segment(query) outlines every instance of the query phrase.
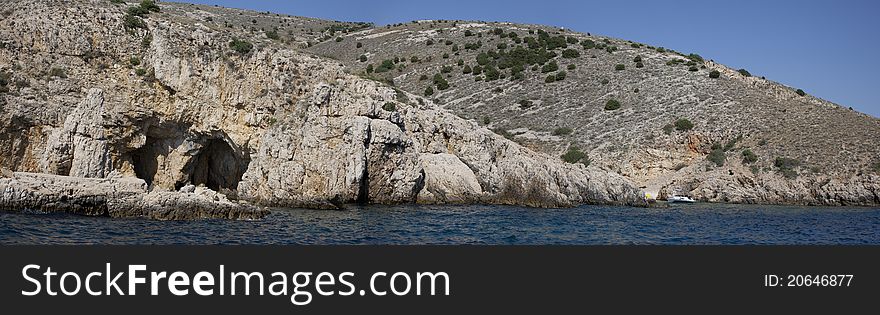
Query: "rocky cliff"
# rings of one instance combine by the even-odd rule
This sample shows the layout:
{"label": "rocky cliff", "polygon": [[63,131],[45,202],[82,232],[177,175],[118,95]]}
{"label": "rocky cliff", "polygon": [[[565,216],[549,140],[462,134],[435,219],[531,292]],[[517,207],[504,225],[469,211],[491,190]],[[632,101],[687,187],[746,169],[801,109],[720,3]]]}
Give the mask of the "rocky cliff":
{"label": "rocky cliff", "polygon": [[426,20],[366,29],[315,40],[308,50],[344,62],[348,71],[391,82],[402,90],[425,96],[440,106],[537,151],[620,174],[656,197],[680,192],[704,201],[747,203],[827,205],[880,205],[880,120],[742,70],[735,70],[698,55],[589,33],[580,33],[548,26],[470,21]]}
{"label": "rocky cliff", "polygon": [[[571,206],[584,203],[640,205],[643,194],[624,177],[597,167],[571,164],[531,150],[438,107],[432,101],[376,81],[349,74],[341,63],[299,49],[336,27],[356,28],[362,24],[338,24],[312,19],[266,14],[261,19],[271,18],[291,29],[273,37],[251,26],[232,25],[225,16],[246,21],[254,12],[162,3],[156,6],[98,1],[13,1],[0,10],[0,72],[3,82],[0,92],[0,143],[4,148],[0,165],[16,172],[0,182],[7,192],[0,200],[0,206],[17,211],[23,208],[107,215],[130,215],[172,219],[200,217],[253,218],[266,214],[247,204],[334,208],[346,203],[475,203],[516,204],[540,207]],[[114,179],[101,185],[114,187],[118,178],[143,183],[143,191],[125,189],[128,203],[112,203],[121,196],[99,192],[107,189],[66,190],[59,187],[92,183],[93,179]],[[45,200],[84,200],[90,210],[68,203],[44,202]],[[58,184],[48,191],[35,188],[41,179]],[[199,207],[189,216],[167,209]],[[97,191],[104,198],[80,199]],[[21,172],[51,174],[59,177],[42,177]],[[219,191],[224,198],[205,197]]]}

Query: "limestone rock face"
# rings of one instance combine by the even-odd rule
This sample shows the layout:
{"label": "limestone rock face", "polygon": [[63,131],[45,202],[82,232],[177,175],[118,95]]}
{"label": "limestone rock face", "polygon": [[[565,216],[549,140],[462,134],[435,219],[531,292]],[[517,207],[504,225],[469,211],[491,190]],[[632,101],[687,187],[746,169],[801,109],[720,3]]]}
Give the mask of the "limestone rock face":
{"label": "limestone rock face", "polygon": [[[623,177],[598,168],[565,164],[557,158],[532,151],[442,109],[430,100],[348,73],[339,63],[236,28],[209,26],[194,20],[190,6],[162,3],[163,10],[143,18],[147,28],[126,28],[122,21],[126,8],[98,0],[69,2],[80,10],[38,1],[22,1],[9,4],[7,18],[0,23],[0,71],[11,73],[12,81],[23,82],[0,96],[4,105],[0,114],[0,144],[9,149],[0,159],[0,165],[14,171],[52,174],[60,177],[27,176],[28,180],[6,181],[7,188],[23,184],[22,206],[90,214],[142,216],[163,219],[214,217],[247,219],[261,216],[238,200],[264,205],[336,208],[346,203],[494,203],[543,207],[572,206],[585,203],[642,205],[642,193]],[[120,176],[143,183],[143,189],[118,191],[109,188],[75,193],[77,201],[68,206],[47,206],[40,201],[67,199],[47,192],[33,192],[29,183],[50,179],[54,182],[96,183],[112,177],[115,184]],[[246,39],[255,45],[249,52],[230,49],[232,39]],[[16,205],[15,196],[9,195],[6,205]]]}
{"label": "limestone rock face", "polygon": [[478,200],[482,193],[482,189],[475,175],[471,169],[454,155],[442,153],[438,154],[426,154],[422,155],[420,160],[422,168],[426,170],[425,186],[418,196],[418,202],[422,203],[459,202],[467,202]]}

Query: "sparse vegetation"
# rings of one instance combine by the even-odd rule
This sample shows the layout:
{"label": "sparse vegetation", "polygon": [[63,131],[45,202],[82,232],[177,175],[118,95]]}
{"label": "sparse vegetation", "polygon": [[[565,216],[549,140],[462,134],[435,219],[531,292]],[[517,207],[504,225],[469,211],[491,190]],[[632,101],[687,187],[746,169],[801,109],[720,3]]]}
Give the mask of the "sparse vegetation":
{"label": "sparse vegetation", "polygon": [[386,111],[393,112],[397,111],[396,104],[392,102],[386,102],[382,107],[382,109]]}
{"label": "sparse vegetation", "polygon": [[147,71],[143,68],[138,68],[135,70],[135,74],[139,76],[143,76],[146,75]]}
{"label": "sparse vegetation", "polygon": [[675,127],[673,124],[667,124],[662,128],[664,132],[664,133],[668,135],[672,133]]}
{"label": "sparse vegetation", "polygon": [[359,61],[362,62],[366,62],[368,59],[366,55],[362,54],[361,56],[360,54]]}
{"label": "sparse vegetation", "polygon": [[140,65],[141,62],[139,58],[135,56],[131,56],[133,57],[130,57],[129,62],[131,66],[136,66]]}
{"label": "sparse vegetation", "polygon": [[726,158],[724,151],[720,148],[720,144],[718,148],[714,148],[707,157],[707,160],[713,163],[718,167],[720,167],[724,165]]}
{"label": "sparse vegetation", "polygon": [[586,153],[582,152],[579,148],[575,146],[571,146],[566,153],[561,156],[561,159],[566,162],[571,164],[578,163],[582,163],[586,166],[590,165],[591,161]]}
{"label": "sparse vegetation", "polygon": [[569,64],[567,67],[568,70],[574,70],[578,67],[574,64]]}
{"label": "sparse vegetation", "polygon": [[432,87],[430,86],[429,86],[425,89],[424,94],[426,96],[430,96],[434,94],[434,91]]}
{"label": "sparse vegetation", "polygon": [[62,68],[54,67],[50,69],[49,73],[49,77],[66,78],[67,78],[66,70]]}
{"label": "sparse vegetation", "polygon": [[375,73],[382,73],[390,71],[394,69],[394,61],[389,59],[387,59],[382,61],[379,66],[375,68]]}
{"label": "sparse vegetation", "polygon": [[687,131],[693,129],[694,126],[692,122],[685,118],[681,118],[677,120],[676,120],[674,124],[676,129],[680,131]]}
{"label": "sparse vegetation", "polygon": [[553,72],[558,70],[558,65],[555,61],[551,61],[543,66],[541,70],[542,73],[546,73]]}
{"label": "sparse vegetation", "polygon": [[801,164],[799,160],[791,158],[783,157],[777,157],[774,162],[774,165],[783,176],[788,179],[792,179],[797,178],[799,174],[798,174],[796,170]]}
{"label": "sparse vegetation", "polygon": [[716,79],[720,77],[720,72],[716,70],[712,70],[711,72],[710,70],[709,77],[715,79]]}
{"label": "sparse vegetation", "polygon": [[449,84],[447,80],[439,73],[434,75],[433,79],[433,83],[437,86],[438,90],[445,90],[449,88]]}
{"label": "sparse vegetation", "polygon": [[621,71],[626,69],[625,65],[621,64],[617,64],[614,69],[617,71]]}
{"label": "sparse vegetation", "polygon": [[757,162],[758,158],[758,156],[749,149],[746,149],[742,151],[743,160],[741,161],[745,164],[751,164]]}
{"label": "sparse vegetation", "polygon": [[576,58],[580,57],[580,52],[574,49],[565,49],[562,53],[562,57],[565,58]]}
{"label": "sparse vegetation", "polygon": [[248,54],[253,48],[253,44],[247,41],[236,38],[234,38],[229,44],[230,48],[231,48],[236,52],[241,55]]}
{"label": "sparse vegetation", "polygon": [[621,108],[621,103],[618,101],[614,99],[611,99],[607,101],[604,107],[604,109],[608,111],[615,110]]}
{"label": "sparse vegetation", "polygon": [[561,81],[565,80],[567,76],[567,72],[565,71],[561,71],[557,73],[555,79],[557,81]]}
{"label": "sparse vegetation", "polygon": [[522,100],[518,102],[520,108],[523,109],[527,109],[532,107],[533,105],[532,101],[528,100]]}
{"label": "sparse vegetation", "polygon": [[806,95],[805,91],[804,91],[801,89],[797,89],[796,92],[796,94],[800,96],[804,96]]}
{"label": "sparse vegetation", "polygon": [[574,131],[570,128],[566,127],[560,127],[558,128],[557,128],[552,131],[552,135],[556,136],[560,136],[572,134],[573,132]]}
{"label": "sparse vegetation", "polygon": [[745,69],[740,69],[736,71],[746,77],[751,77],[752,75]]}
{"label": "sparse vegetation", "polygon": [[267,38],[274,40],[278,40],[280,39],[280,35],[278,34],[277,30],[270,30],[272,31],[268,31],[264,34],[266,34]]}
{"label": "sparse vegetation", "polygon": [[124,28],[130,31],[136,29],[147,29],[147,24],[140,17],[130,14],[126,14],[123,18],[123,24]]}

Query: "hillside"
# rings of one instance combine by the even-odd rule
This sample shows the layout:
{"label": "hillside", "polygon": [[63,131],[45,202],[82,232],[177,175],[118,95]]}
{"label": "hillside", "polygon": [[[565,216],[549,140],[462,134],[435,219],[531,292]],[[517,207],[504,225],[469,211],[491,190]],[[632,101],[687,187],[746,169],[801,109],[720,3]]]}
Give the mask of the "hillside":
{"label": "hillside", "polygon": [[797,89],[721,65],[705,57],[593,34],[583,34],[546,26],[468,21],[418,21],[363,30],[314,43],[308,51],[344,62],[347,72],[391,84],[402,90],[426,96],[435,103],[530,148],[619,173],[652,194],[687,193],[706,201],[758,203],[826,204],[880,204],[880,119],[822,100]]}
{"label": "hillside", "polygon": [[426,203],[433,204],[466,203],[510,204],[543,207],[573,206],[586,203],[644,205],[643,193],[622,176],[594,166],[568,164],[549,155],[529,149],[455,115],[420,96],[348,73],[339,62],[302,50],[335,35],[362,31],[368,24],[338,22],[187,4],[90,0],[48,1],[15,1],[0,9],[0,84],[0,143],[3,147],[0,208],[21,211],[35,209],[92,215],[141,216],[163,219],[216,217],[227,218],[255,218],[266,214],[250,205],[337,208],[349,203],[376,204]]}

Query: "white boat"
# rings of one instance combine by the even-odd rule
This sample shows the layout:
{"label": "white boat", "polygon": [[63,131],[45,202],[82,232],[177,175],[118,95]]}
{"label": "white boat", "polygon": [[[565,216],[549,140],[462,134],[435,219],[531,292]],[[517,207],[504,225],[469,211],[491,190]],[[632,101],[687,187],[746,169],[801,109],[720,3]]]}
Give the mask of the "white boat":
{"label": "white boat", "polygon": [[679,195],[673,195],[668,197],[667,198],[667,202],[672,203],[695,203],[696,201],[691,198],[687,196]]}

